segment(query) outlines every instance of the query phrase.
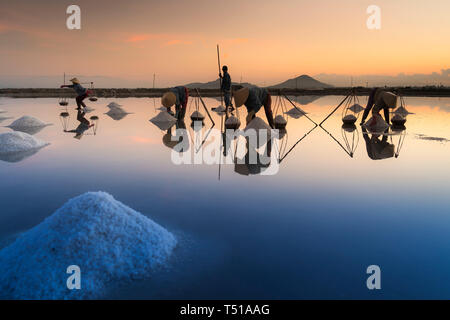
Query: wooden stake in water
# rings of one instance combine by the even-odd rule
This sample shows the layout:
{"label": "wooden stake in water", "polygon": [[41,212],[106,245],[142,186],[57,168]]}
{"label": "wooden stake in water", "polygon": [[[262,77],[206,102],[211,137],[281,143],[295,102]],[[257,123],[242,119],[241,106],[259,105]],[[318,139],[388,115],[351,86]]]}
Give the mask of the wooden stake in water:
{"label": "wooden stake in water", "polygon": [[[220,55],[219,45],[217,43],[217,52],[218,64],[219,74],[221,74],[221,70]],[[219,82],[220,86],[219,90],[220,90],[221,103],[222,107],[224,105],[223,96],[221,89],[222,85],[222,79],[223,78],[219,77]],[[228,108],[229,107],[225,106],[226,110],[226,119],[228,119]]]}

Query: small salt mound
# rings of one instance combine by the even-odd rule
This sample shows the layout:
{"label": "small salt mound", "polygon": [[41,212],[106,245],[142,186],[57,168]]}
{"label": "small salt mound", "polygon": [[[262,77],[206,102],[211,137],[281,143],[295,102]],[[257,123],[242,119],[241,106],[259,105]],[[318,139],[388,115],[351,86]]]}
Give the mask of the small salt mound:
{"label": "small salt mound", "polygon": [[160,107],[156,109],[162,111],[167,111],[167,108],[163,106]]}
{"label": "small salt mound", "polygon": [[[116,200],[109,194],[102,192],[90,192],[72,199],[34,228],[24,233],[13,243],[0,251],[0,290],[5,297],[16,299],[69,299],[98,298],[104,293],[108,284],[135,279],[145,279],[152,270],[166,263],[177,243],[175,237],[168,231],[145,216]],[[81,275],[81,290],[68,290],[66,285],[69,275],[65,272],[70,265],[80,266]]]}
{"label": "small salt mound", "polygon": [[226,108],[224,106],[220,105],[216,108],[212,110],[216,112],[218,113],[221,113],[226,111]]}
{"label": "small salt mound", "polygon": [[394,111],[395,114],[400,115],[407,116],[405,115],[412,114],[404,107],[402,106],[398,108]]}
{"label": "small salt mound", "polygon": [[9,125],[10,128],[15,130],[18,129],[27,128],[44,127],[48,125],[40,120],[30,116],[22,116],[24,117],[19,118]]}
{"label": "small salt mound", "polygon": [[297,119],[305,115],[307,113],[302,110],[296,108],[292,108],[292,109],[284,113],[296,119]]}
{"label": "small salt mound", "polygon": [[359,113],[365,109],[365,108],[358,104],[355,104],[353,105],[347,109],[350,110],[355,113]]}
{"label": "small salt mound", "polygon": [[112,107],[114,108],[110,108],[110,109],[106,114],[114,120],[118,121],[121,120],[126,117],[129,113],[124,110],[123,108],[119,107]]}
{"label": "small salt mound", "polygon": [[8,132],[0,134],[0,154],[8,154],[24,152],[35,150],[45,147],[49,144],[30,135],[26,133],[20,132],[14,131],[16,132]]}
{"label": "small salt mound", "polygon": [[205,116],[201,113],[198,111],[194,111],[191,115],[191,119],[194,120],[204,120]]}
{"label": "small salt mound", "polygon": [[161,111],[158,115],[151,119],[149,120],[155,125],[162,130],[167,130],[171,127],[176,123],[177,119],[171,115],[166,111]]}
{"label": "small salt mound", "polygon": [[277,125],[285,125],[287,124],[287,120],[281,115],[279,115],[275,117],[274,122]]}
{"label": "small salt mound", "polygon": [[88,106],[85,108],[84,107],[84,111],[87,113],[93,112],[95,109]]}
{"label": "small salt mound", "polygon": [[373,132],[382,132],[388,128],[389,126],[383,118],[379,115],[375,115],[367,121],[364,125],[367,129]]}
{"label": "small salt mound", "polygon": [[403,121],[404,119],[404,117],[403,116],[399,114],[395,114],[392,119],[392,121]]}

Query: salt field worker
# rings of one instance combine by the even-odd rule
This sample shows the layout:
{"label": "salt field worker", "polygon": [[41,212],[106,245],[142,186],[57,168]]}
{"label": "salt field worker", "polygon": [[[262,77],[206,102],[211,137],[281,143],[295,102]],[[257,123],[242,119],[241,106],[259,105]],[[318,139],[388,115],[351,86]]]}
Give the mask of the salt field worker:
{"label": "salt field worker", "polygon": [[365,108],[361,122],[361,126],[363,124],[368,116],[370,111],[372,110],[372,114],[379,114],[382,108],[384,111],[385,121],[389,124],[390,118],[389,108],[395,108],[397,103],[397,95],[386,91],[380,88],[374,88],[371,92],[368,101],[366,108]]}
{"label": "salt field worker", "polygon": [[234,92],[235,107],[238,108],[243,105],[245,105],[247,109],[248,113],[246,120],[248,124],[252,119],[256,117],[256,114],[260,109],[263,105],[265,111],[266,117],[271,128],[274,128],[274,123],[273,114],[271,106],[271,96],[267,89],[263,88],[255,87],[250,88],[242,88]]}
{"label": "salt field worker", "polygon": [[179,86],[172,88],[167,92],[163,95],[161,101],[163,106],[166,107],[169,113],[172,113],[171,107],[175,105],[176,112],[174,116],[179,120],[183,120],[185,116],[186,112],[188,99],[189,95],[189,92],[187,88],[183,86]]}
{"label": "salt field worker", "polygon": [[79,80],[76,77],[71,79],[72,85],[61,85],[61,88],[73,88],[77,94],[76,101],[77,105],[77,109],[80,110],[82,105],[85,109],[87,107],[83,101],[83,100],[87,98],[89,94],[89,90],[88,90],[81,85]]}
{"label": "salt field worker", "polygon": [[80,123],[76,129],[72,130],[64,130],[64,132],[71,133],[75,133],[77,134],[73,137],[79,140],[83,137],[84,133],[90,128],[94,126],[94,124],[91,124],[85,117],[86,113],[81,111],[81,107],[78,111],[77,115],[77,119]]}
{"label": "salt field worker", "polygon": [[225,102],[225,107],[228,108],[232,109],[231,94],[231,87],[232,81],[231,83],[231,78],[228,72],[228,67],[224,65],[222,68],[223,74],[219,73],[219,77],[221,78],[221,90],[223,94]]}

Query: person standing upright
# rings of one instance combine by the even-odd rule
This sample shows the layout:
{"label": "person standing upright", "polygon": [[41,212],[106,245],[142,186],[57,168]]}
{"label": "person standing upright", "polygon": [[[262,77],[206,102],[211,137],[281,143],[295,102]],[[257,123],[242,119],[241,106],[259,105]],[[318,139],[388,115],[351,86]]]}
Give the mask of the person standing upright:
{"label": "person standing upright", "polygon": [[227,107],[227,113],[229,108],[232,109],[231,94],[231,85],[232,85],[230,73],[229,75],[228,71],[228,67],[224,65],[222,68],[223,74],[219,72],[219,76],[221,79],[221,90],[224,96],[225,104],[226,109]]}

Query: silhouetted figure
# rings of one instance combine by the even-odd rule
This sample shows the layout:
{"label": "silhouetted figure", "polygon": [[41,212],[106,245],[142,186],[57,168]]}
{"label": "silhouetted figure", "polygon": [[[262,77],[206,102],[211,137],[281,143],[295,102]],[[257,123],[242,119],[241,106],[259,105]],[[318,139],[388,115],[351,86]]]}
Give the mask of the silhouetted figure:
{"label": "silhouetted figure", "polygon": [[220,72],[218,76],[222,79],[221,84],[221,90],[224,96],[225,103],[225,107],[227,108],[232,107],[231,96],[231,85],[232,83],[231,78],[228,72],[228,67],[226,66],[222,66],[223,76]]}
{"label": "silhouetted figure", "polygon": [[363,114],[362,121],[361,119],[361,124],[363,124],[368,116],[370,111],[372,110],[372,114],[379,114],[382,108],[384,112],[385,121],[389,124],[390,118],[389,108],[395,108],[397,103],[397,97],[395,94],[386,91],[380,88],[374,88],[371,92],[369,96],[368,102]]}
{"label": "silhouetted figure", "polygon": [[260,109],[263,105],[265,111],[266,117],[271,128],[274,128],[274,123],[273,114],[271,106],[271,96],[267,89],[263,88],[255,87],[250,88],[244,88],[237,90],[234,94],[235,103],[235,107],[238,108],[243,105],[247,107],[248,114],[246,119],[248,124],[252,119],[256,117],[256,114]]}
{"label": "silhouetted figure", "polygon": [[89,96],[89,90],[88,90],[82,86],[77,78],[73,78],[72,80],[71,78],[72,85],[61,85],[61,88],[65,88],[65,87],[69,88],[73,88],[77,94],[76,101],[77,105],[77,109],[81,109],[81,107],[87,108],[87,107],[83,101],[85,99]]}
{"label": "silhouetted figure", "polygon": [[175,105],[176,112],[174,115],[177,120],[184,120],[186,112],[189,94],[188,88],[181,86],[176,87],[172,88],[162,96],[162,105],[167,108],[167,111],[172,114],[173,114],[171,107]]}

